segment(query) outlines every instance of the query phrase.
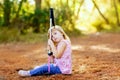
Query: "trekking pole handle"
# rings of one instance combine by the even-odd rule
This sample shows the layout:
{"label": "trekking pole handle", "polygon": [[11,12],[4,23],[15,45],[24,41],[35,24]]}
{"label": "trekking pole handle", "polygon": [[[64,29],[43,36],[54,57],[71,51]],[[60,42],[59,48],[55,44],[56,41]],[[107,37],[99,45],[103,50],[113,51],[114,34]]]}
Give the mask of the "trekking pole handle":
{"label": "trekking pole handle", "polygon": [[54,15],[53,8],[50,8],[50,19],[52,19],[52,26],[55,26],[54,17]]}

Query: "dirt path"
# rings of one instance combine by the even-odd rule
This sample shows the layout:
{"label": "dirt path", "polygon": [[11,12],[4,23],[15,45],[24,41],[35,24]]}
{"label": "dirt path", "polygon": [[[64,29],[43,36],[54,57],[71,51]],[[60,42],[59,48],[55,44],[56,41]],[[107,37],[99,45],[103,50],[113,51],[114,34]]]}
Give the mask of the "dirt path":
{"label": "dirt path", "polygon": [[45,76],[27,77],[23,78],[23,77],[18,76],[17,72],[21,69],[30,69],[34,67],[35,66],[40,65],[47,62],[47,58],[46,51],[45,46],[46,48],[46,43],[25,44],[18,43],[16,44],[1,44],[0,47],[0,80],[120,80],[120,34],[101,34],[99,35],[92,35],[88,36],[71,38],[72,42],[72,47],[73,51],[72,55],[73,61],[73,74],[71,75],[59,75]]}

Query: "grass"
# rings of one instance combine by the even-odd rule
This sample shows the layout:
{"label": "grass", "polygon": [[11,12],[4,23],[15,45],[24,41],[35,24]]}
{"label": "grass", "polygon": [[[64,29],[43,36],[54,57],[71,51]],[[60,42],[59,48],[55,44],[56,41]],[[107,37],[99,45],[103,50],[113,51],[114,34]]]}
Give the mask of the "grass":
{"label": "grass", "polygon": [[24,34],[20,34],[20,31],[17,29],[13,28],[9,29],[11,28],[1,28],[0,31],[0,43],[5,43],[18,42],[32,43],[39,42],[47,41],[47,34],[45,33],[32,33],[32,32]]}

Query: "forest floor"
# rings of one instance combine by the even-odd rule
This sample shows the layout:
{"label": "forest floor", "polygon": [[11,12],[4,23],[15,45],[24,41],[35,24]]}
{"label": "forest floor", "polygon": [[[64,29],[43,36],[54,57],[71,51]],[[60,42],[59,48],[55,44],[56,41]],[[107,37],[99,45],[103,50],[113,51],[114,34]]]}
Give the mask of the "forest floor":
{"label": "forest floor", "polygon": [[26,70],[31,69],[36,66],[39,65],[43,64],[47,62],[46,43],[34,43],[30,44],[26,43],[14,43],[4,44],[0,44],[0,80],[120,80],[120,34],[116,33],[103,33],[99,34],[94,34],[87,36],[75,37],[71,37],[72,45],[72,50],[73,50],[72,54],[72,58],[73,66],[72,75],[53,75],[49,76],[43,75],[45,76],[24,77],[20,77],[18,74],[18,70],[22,69]]}

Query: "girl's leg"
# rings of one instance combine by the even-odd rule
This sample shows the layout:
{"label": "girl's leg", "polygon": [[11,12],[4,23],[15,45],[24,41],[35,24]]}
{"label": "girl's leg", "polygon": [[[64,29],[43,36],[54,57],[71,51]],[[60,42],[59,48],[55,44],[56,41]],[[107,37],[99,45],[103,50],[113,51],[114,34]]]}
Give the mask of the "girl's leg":
{"label": "girl's leg", "polygon": [[54,66],[52,63],[50,66],[50,72],[49,73],[50,75],[55,74],[61,74],[63,72],[61,72],[59,67],[58,66]]}
{"label": "girl's leg", "polygon": [[33,76],[42,75],[47,74],[51,74],[49,75],[54,74],[61,74],[61,72],[59,68],[60,67],[55,66],[52,64],[50,64],[50,72],[48,72],[48,66],[49,65],[45,64],[41,66],[32,70],[30,70],[30,75]]}

